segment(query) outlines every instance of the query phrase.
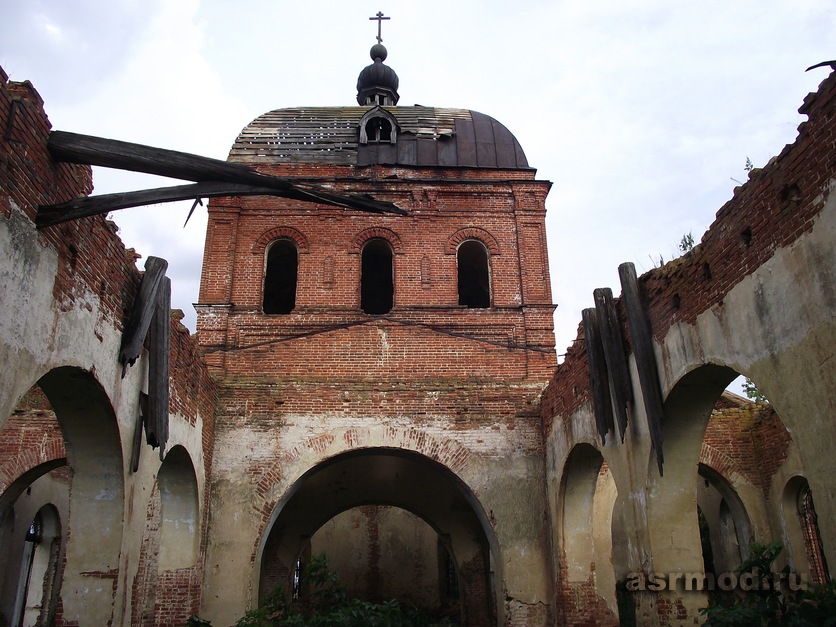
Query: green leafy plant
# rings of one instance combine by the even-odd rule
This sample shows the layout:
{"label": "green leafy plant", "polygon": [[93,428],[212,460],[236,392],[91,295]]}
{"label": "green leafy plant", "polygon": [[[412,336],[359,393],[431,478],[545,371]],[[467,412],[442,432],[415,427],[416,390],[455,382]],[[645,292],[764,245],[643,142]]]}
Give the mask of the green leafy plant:
{"label": "green leafy plant", "polygon": [[744,393],[748,398],[757,402],[768,402],[768,400],[764,393],[760,390],[750,378],[746,377],[745,381],[742,385],[742,389]]}
{"label": "green leafy plant", "polygon": [[692,232],[689,232],[683,236],[679,244],[679,249],[682,253],[686,253],[693,249],[695,243],[694,238]]}
{"label": "green leafy plant", "polygon": [[[325,554],[313,556],[305,568],[302,580],[307,589],[303,599],[291,600],[280,584],[268,594],[262,606],[249,611],[235,623],[235,627],[425,627],[439,625],[454,625],[447,618],[441,619],[417,608],[404,607],[396,600],[376,602],[350,598],[335,572],[329,571]],[[195,627],[209,623],[194,623]]]}
{"label": "green leafy plant", "polygon": [[[737,569],[737,573],[753,573],[757,579],[757,588],[733,597],[733,601],[712,600],[709,607],[700,609],[700,613],[707,617],[703,627],[772,627],[776,626],[807,627],[823,626],[836,627],[836,586],[833,582],[795,591],[771,584],[774,580],[773,563],[783,549],[780,541],[769,544],[753,543],[750,548],[750,557]],[[782,573],[790,573],[786,567]]]}

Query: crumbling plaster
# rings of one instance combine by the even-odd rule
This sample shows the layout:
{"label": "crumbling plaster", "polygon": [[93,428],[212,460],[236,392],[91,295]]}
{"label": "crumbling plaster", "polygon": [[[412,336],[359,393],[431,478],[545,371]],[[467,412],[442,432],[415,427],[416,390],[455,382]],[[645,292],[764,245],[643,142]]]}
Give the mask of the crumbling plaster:
{"label": "crumbling plaster", "polygon": [[[103,625],[115,617],[125,621],[130,614],[130,586],[137,567],[135,556],[139,554],[145,510],[160,464],[158,451],[142,446],[139,473],[130,473],[130,451],[139,408],[139,392],[146,389],[147,364],[144,354],[122,379],[118,356],[122,330],[99,305],[99,296],[82,281],[74,282],[73,303],[54,300],[53,288],[58,274],[59,255],[37,232],[29,219],[13,204],[10,219],[0,220],[0,282],[2,286],[4,307],[11,310],[0,317],[0,362],[15,365],[3,370],[3,383],[0,387],[0,427],[11,414],[21,397],[47,373],[68,366],[90,374],[102,388],[112,408],[118,428],[123,484],[121,493],[123,513],[120,545],[107,549],[95,533],[85,534],[79,529],[70,534],[69,563],[62,586],[64,617]],[[170,420],[170,446],[180,444],[188,451],[195,467],[201,503],[205,488],[201,416],[192,417],[194,427],[183,416],[173,415]],[[111,573],[91,586],[90,577],[73,570],[73,556],[86,553],[104,555],[108,551],[117,558],[109,566],[118,578],[111,587]],[[73,465],[73,455],[96,455],[96,450],[71,450],[69,463]],[[92,601],[90,594],[103,596],[101,601]]]}
{"label": "crumbling plaster", "polygon": [[[488,534],[497,584],[505,587],[494,591],[500,601],[499,615],[503,615],[513,600],[526,604],[548,603],[550,592],[548,572],[542,568],[548,563],[548,544],[543,509],[531,505],[543,502],[542,456],[517,454],[507,456],[487,454],[488,444],[498,438],[497,431],[490,427],[467,431],[464,438],[451,438],[440,429],[418,431],[406,420],[401,424],[387,426],[360,419],[339,421],[346,425],[365,425],[335,428],[335,417],[325,419],[310,417],[305,420],[307,439],[293,433],[282,446],[287,434],[265,436],[265,432],[239,427],[217,435],[216,477],[211,498],[212,518],[211,538],[207,550],[207,577],[204,604],[206,611],[222,621],[232,620],[246,609],[229,603],[238,594],[230,591],[239,588],[252,607],[256,604],[259,589],[261,554],[267,535],[280,510],[309,470],[345,452],[378,449],[410,450],[445,465],[472,493],[478,504],[476,512]],[[262,496],[253,486],[252,468],[271,467]],[[467,450],[458,439],[483,442],[483,451]],[[506,444],[514,438],[513,432],[502,432]],[[251,544],[253,538],[259,538],[257,547]]]}

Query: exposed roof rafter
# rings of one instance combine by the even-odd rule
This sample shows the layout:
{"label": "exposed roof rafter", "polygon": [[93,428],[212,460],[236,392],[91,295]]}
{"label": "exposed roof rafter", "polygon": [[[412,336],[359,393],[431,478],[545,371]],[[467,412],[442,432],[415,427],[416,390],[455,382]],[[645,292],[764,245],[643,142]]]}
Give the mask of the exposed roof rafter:
{"label": "exposed roof rafter", "polygon": [[205,197],[249,195],[269,195],[369,212],[407,215],[406,211],[389,202],[376,200],[367,195],[340,195],[315,186],[295,184],[289,180],[259,173],[245,165],[218,160],[182,152],[104,138],[53,130],[48,141],[48,149],[56,160],[132,171],[192,181],[196,184],[80,198],[56,205],[39,206],[35,224],[40,228],[91,215],[106,213],[113,210],[150,204]]}

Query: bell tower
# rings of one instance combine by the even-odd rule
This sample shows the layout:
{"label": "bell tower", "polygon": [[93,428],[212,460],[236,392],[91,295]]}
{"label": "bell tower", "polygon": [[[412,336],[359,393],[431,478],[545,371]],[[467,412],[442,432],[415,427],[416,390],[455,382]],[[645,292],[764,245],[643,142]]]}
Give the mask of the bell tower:
{"label": "bell tower", "polygon": [[[264,595],[277,583],[289,582],[321,524],[339,512],[320,508],[332,501],[340,511],[352,506],[400,507],[428,523],[462,595],[452,602],[477,624],[501,624],[507,592],[528,586],[514,545],[536,553],[548,545],[541,480],[543,457],[538,399],[556,366],[545,231],[545,200],[551,184],[537,178],[515,136],[495,118],[469,110],[398,105],[398,75],[386,63],[387,53],[379,38],[371,50],[372,63],[362,70],[357,81],[357,106],[280,108],[261,115],[244,128],[232,146],[228,160],[309,187],[392,202],[405,214],[370,213],[264,195],[211,199],[198,310],[198,339],[221,390],[215,444],[227,451],[214,488],[219,508],[212,514],[243,531],[236,554],[253,556],[253,589]],[[253,481],[260,486],[250,506],[232,505]],[[519,497],[537,514],[519,532]],[[382,556],[369,571],[352,575],[355,581],[386,567]],[[533,568],[544,569],[550,558],[544,553]],[[378,585],[402,576],[388,571]]]}

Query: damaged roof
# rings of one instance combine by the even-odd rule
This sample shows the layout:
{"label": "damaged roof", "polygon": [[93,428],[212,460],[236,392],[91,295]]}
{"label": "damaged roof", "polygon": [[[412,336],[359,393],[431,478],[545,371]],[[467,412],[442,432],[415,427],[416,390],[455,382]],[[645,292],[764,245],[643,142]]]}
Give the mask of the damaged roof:
{"label": "damaged roof", "polygon": [[229,161],[248,164],[293,163],[319,163],[362,166],[375,164],[407,166],[427,166],[514,169],[531,169],[519,143],[507,128],[490,116],[470,110],[425,107],[416,105],[411,107],[388,106],[379,108],[397,122],[395,142],[383,141],[360,144],[360,126],[362,118],[377,107],[372,106],[287,108],[274,110],[258,117],[241,132],[231,149]]}

